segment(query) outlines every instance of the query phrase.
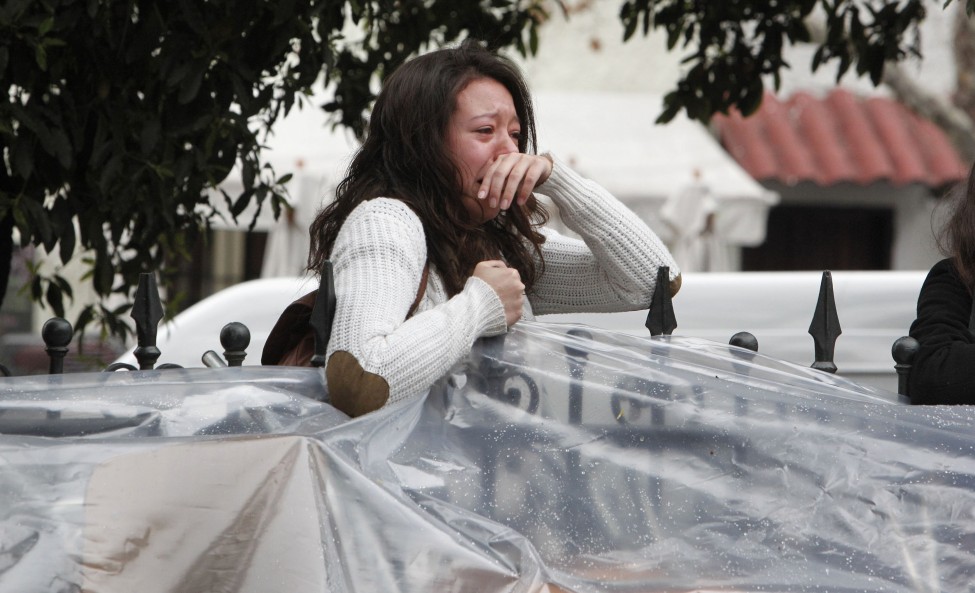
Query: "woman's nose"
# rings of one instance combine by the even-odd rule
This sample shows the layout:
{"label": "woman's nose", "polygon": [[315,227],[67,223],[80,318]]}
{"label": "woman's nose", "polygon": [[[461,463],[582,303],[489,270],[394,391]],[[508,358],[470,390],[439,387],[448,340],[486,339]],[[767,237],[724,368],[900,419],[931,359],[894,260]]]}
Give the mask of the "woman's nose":
{"label": "woman's nose", "polygon": [[514,152],[518,152],[519,148],[518,144],[516,139],[509,135],[505,134],[500,144],[499,150],[499,154],[505,154]]}

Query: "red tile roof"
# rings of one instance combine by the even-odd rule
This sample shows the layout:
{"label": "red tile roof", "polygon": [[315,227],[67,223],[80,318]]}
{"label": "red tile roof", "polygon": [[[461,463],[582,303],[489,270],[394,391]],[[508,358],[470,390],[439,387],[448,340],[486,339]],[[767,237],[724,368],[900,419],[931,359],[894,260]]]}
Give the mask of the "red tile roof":
{"label": "red tile roof", "polygon": [[860,98],[843,89],[836,89],[821,99],[804,92],[795,93],[786,102],[767,92],[759,111],[746,119],[735,111],[729,116],[718,115],[713,119],[722,144],[747,172],[759,181],[777,180],[790,186],[807,180],[823,186],[846,182],[865,185],[884,180],[895,186],[917,183],[934,188],[941,188],[965,178],[967,167],[942,130],[894,100],[880,97]]}

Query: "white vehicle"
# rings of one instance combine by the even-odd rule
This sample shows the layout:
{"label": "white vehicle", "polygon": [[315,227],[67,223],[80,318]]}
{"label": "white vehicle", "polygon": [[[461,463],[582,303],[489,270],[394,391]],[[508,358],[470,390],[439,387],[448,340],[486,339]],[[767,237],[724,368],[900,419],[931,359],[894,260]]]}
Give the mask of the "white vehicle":
{"label": "white vehicle", "polygon": [[[742,272],[686,274],[680,291],[672,300],[678,325],[673,335],[704,338],[726,344],[736,332],[747,331],[757,337],[760,354],[807,366],[814,362],[814,342],[808,331],[819,296],[822,272]],[[842,332],[835,345],[834,361],[838,374],[864,384],[896,392],[897,382],[891,351],[893,341],[906,334],[915,317],[917,297],[926,271],[870,272],[839,272],[831,272],[835,301]],[[251,339],[244,365],[258,365],[266,337],[281,312],[289,303],[318,286],[314,278],[273,278],[245,282],[219,292],[187,309],[159,329],[157,344],[162,353],[159,362],[199,368],[204,351],[224,352],[219,340],[220,331],[228,322],[241,322],[250,329]],[[582,324],[642,336],[649,335],[645,326],[646,310],[624,313],[602,314],[565,314],[542,316],[538,320]],[[131,350],[118,361],[137,365]]]}

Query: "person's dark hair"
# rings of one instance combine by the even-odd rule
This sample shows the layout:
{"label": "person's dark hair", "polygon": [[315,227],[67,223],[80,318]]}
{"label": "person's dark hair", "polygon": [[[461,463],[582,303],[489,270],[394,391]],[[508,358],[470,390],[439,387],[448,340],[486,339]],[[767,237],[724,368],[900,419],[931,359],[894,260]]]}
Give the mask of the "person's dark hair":
{"label": "person's dark hair", "polygon": [[974,163],[967,179],[967,185],[962,192],[960,187],[954,200],[954,210],[941,230],[937,237],[939,248],[944,255],[952,258],[956,269],[962,281],[970,292],[975,292],[975,165]]}
{"label": "person's dark hair", "polygon": [[458,47],[438,50],[412,59],[395,70],[385,82],[372,111],[365,141],[354,157],[342,182],[337,187],[335,200],[319,212],[310,228],[311,244],[307,269],[319,274],[329,256],[341,226],[352,211],[363,202],[380,196],[403,200],[419,217],[424,225],[429,262],[440,272],[450,296],[461,290],[478,262],[503,256],[509,265],[518,269],[524,284],[530,288],[542,270],[534,267],[533,252],[541,258],[540,246],[545,240],[536,227],[546,221],[547,213],[533,195],[522,209],[514,206],[483,225],[473,221],[461,199],[461,172],[451,159],[447,146],[448,125],[456,106],[456,96],[472,81],[483,78],[494,79],[509,90],[521,125],[520,152],[536,151],[533,108],[528,88],[516,66],[470,39]]}

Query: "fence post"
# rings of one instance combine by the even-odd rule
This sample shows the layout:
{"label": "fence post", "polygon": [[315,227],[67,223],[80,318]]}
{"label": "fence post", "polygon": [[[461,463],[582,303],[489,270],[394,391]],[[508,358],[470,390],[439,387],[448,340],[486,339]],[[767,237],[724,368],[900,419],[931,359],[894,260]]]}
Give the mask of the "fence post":
{"label": "fence post", "polygon": [[835,304],[831,275],[830,271],[823,271],[819,297],[814,315],[808,333],[814,338],[815,352],[815,361],[811,366],[815,369],[830,373],[835,373],[837,368],[833,361],[836,340],[842,332],[840,326]]}
{"label": "fence post", "polygon": [[136,323],[136,329],[138,345],[133,353],[140,365],[140,370],[152,370],[161,353],[156,344],[158,323],[163,318],[163,310],[154,275],[150,273],[141,273],[137,290],[135,296],[132,311],[130,315]]}
{"label": "fence post", "polygon": [[677,326],[670,290],[669,275],[669,267],[659,267],[658,270],[655,287],[645,325],[650,332],[651,336],[670,335]]}
{"label": "fence post", "polygon": [[905,396],[910,397],[908,382],[909,374],[916,354],[919,348],[919,344],[917,340],[910,336],[904,336],[896,339],[892,346],[892,356],[895,362],[894,368],[898,376],[898,394]]}
{"label": "fence post", "polygon": [[45,349],[49,357],[49,374],[63,374],[64,359],[68,351],[68,346],[71,340],[73,332],[72,325],[66,319],[55,317],[46,321],[42,327],[42,338],[46,346]]}
{"label": "fence post", "polygon": [[220,341],[225,350],[224,355],[229,367],[237,367],[242,366],[243,361],[246,356],[246,349],[248,346],[251,338],[249,330],[245,325],[239,322],[232,322],[227,324],[221,329],[220,336]]}
{"label": "fence post", "polygon": [[742,331],[733,335],[729,341],[729,344],[749,350],[753,352],[758,352],[758,342],[756,337],[748,331]]}
{"label": "fence post", "polygon": [[321,275],[320,287],[313,306],[309,323],[313,331],[315,344],[314,353],[310,361],[312,366],[321,368],[325,366],[325,356],[335,314],[336,304],[332,263],[326,260]]}

